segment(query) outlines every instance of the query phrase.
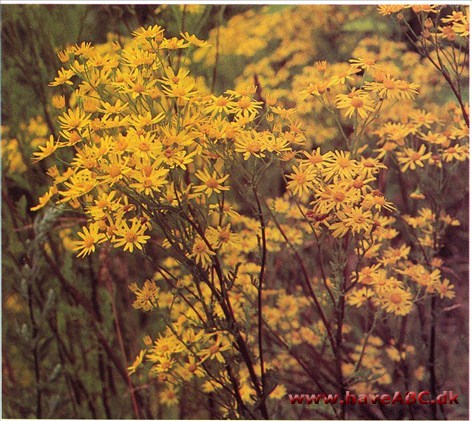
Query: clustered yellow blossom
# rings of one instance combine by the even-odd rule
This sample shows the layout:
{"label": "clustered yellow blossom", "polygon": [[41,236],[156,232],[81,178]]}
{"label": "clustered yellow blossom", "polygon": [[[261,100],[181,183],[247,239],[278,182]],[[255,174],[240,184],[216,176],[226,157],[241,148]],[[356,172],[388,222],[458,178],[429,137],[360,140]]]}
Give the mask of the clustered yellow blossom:
{"label": "clustered yellow blossom", "polygon": [[[166,324],[153,339],[145,337],[144,347],[127,370],[135,374],[143,364],[162,385],[159,398],[168,406],[178,402],[184,384],[194,382],[205,392],[227,393],[237,383],[240,396],[223,399],[223,415],[230,417],[241,403],[252,406],[262,377],[258,325],[247,321],[258,320],[278,352],[266,354],[265,369],[299,369],[293,350],[306,344],[336,354],[332,341],[336,302],[346,299],[348,311],[364,311],[377,317],[406,316],[428,295],[451,299],[456,292],[436,254],[446,230],[460,222],[443,210],[432,209],[430,198],[434,192],[426,180],[468,160],[468,129],[457,108],[450,107],[448,120],[443,110],[418,108],[413,104],[424,88],[416,82],[413,60],[398,43],[367,38],[354,49],[351,60],[345,63],[310,60],[317,54],[314,46],[304,55],[305,44],[285,41],[280,31],[292,31],[286,17],[304,21],[293,9],[271,15],[265,6],[259,12],[267,15],[268,26],[251,25],[258,16],[254,9],[232,18],[219,37],[223,44],[245,27],[252,42],[219,46],[226,54],[250,55],[265,48],[272,37],[281,43],[274,55],[245,69],[256,76],[218,94],[209,90],[203,81],[192,76],[188,59],[208,63],[215,33],[208,43],[186,32],[168,39],[159,24],[133,31],[133,38],[96,46],[87,43],[71,46],[58,54],[63,66],[50,86],[69,91],[71,106],[66,109],[64,95],[54,95],[52,103],[58,114],[59,137],[42,135],[32,160],[49,162],[54,155],[64,157],[65,166],[48,168],[52,184],[33,211],[49,205],[69,206],[84,213],[88,219],[71,245],[79,258],[89,256],[106,242],[125,252],[147,255],[157,251],[169,257],[153,262],[157,269],[153,279],[129,285],[136,298],[132,307],[148,312],[156,309]],[[347,382],[365,393],[368,384],[386,385],[393,381],[381,361],[399,362],[414,348],[390,346],[384,353],[384,340],[366,332],[362,337],[347,319],[338,335],[358,339],[341,365]],[[403,193],[417,204],[412,215],[401,214],[397,198],[384,181],[393,174],[414,175]],[[277,198],[258,197],[258,184],[274,168],[285,194]],[[440,21],[457,36],[465,37],[467,16],[456,12]],[[379,6],[383,16],[411,8],[414,13],[438,13],[437,6]],[[311,271],[294,263],[317,254],[321,269],[310,279]],[[317,132],[307,115],[326,112],[328,124],[339,128],[320,127]],[[273,386],[267,398],[281,399],[286,391],[283,381]],[[271,74],[270,62],[288,60],[277,76]],[[21,162],[11,152],[10,167],[22,171]],[[287,82],[284,74],[303,65],[304,69]],[[332,21],[344,24],[350,17],[336,12]],[[292,285],[283,285],[277,271],[294,280]],[[238,194],[246,199],[249,209],[237,202]],[[379,52],[384,48],[393,60],[385,60]],[[337,143],[330,147],[324,140],[335,138]],[[324,321],[320,309],[330,308]],[[12,139],[7,150],[18,148]],[[399,233],[411,234],[412,242]]]}

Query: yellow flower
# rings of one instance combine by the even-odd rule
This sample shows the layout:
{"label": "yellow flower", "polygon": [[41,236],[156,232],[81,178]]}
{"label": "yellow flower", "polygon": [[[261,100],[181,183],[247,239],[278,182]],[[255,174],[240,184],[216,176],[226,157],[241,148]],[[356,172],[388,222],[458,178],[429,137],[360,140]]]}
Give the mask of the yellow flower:
{"label": "yellow flower", "polygon": [[153,25],[155,26],[148,26],[147,28],[143,27],[135,31],[133,31],[132,35],[137,39],[147,40],[148,39],[154,39],[158,38],[158,39],[162,40],[163,36],[164,30],[161,26],[157,25]]}
{"label": "yellow flower", "polygon": [[322,171],[323,177],[327,182],[333,178],[335,182],[340,179],[354,178],[354,176],[358,174],[359,170],[359,166],[357,161],[350,159],[350,152],[337,150],[332,153],[326,157],[323,170]]}
{"label": "yellow flower", "polygon": [[95,251],[95,245],[103,242],[107,239],[104,234],[98,232],[99,229],[98,224],[90,224],[88,228],[85,225],[83,228],[83,232],[79,232],[77,233],[81,240],[74,241],[75,248],[74,246],[73,251],[80,251],[76,257],[84,257],[89,254]]}
{"label": "yellow flower", "polygon": [[136,299],[132,306],[136,309],[141,309],[146,312],[156,308],[159,294],[159,290],[154,281],[146,280],[142,289],[141,289],[134,283],[129,286],[129,287],[133,292],[136,296]]}
{"label": "yellow flower", "polygon": [[146,353],[146,350],[141,350],[140,352],[131,366],[127,367],[129,374],[131,374],[135,373],[137,368],[141,365],[144,357]]}
{"label": "yellow flower", "polygon": [[243,96],[236,101],[235,100],[235,105],[232,107],[231,111],[236,114],[237,117],[241,116],[246,118],[253,119],[257,116],[258,109],[262,108],[263,102],[257,101],[253,99],[248,96]]}
{"label": "yellow flower", "polygon": [[32,157],[33,162],[37,162],[42,160],[51,155],[56,151],[59,146],[59,143],[56,143],[52,135],[51,135],[45,146],[39,146],[40,151],[38,152],[34,152],[33,155],[33,159]]}
{"label": "yellow flower", "polygon": [[198,39],[196,36],[187,32],[184,33],[180,32],[181,37],[190,44],[199,47],[208,47],[210,46],[208,42],[203,40]]}
{"label": "yellow flower", "polygon": [[469,157],[469,154],[468,147],[469,146],[456,144],[452,146],[447,148],[442,151],[441,155],[445,162],[452,162],[453,160],[464,161]]}
{"label": "yellow flower", "polygon": [[435,288],[438,293],[439,293],[441,299],[446,298],[447,298],[451,299],[455,297],[454,285],[450,284],[450,282],[448,279],[444,279],[443,282],[438,282]]}
{"label": "yellow flower", "polygon": [[161,402],[165,405],[170,406],[175,405],[179,403],[179,397],[175,388],[171,384],[167,382],[165,388],[159,392],[159,402]]}
{"label": "yellow flower", "polygon": [[211,98],[208,104],[205,108],[205,113],[210,114],[212,118],[221,113],[229,114],[236,104],[232,99],[221,95],[217,97],[211,94]]}
{"label": "yellow flower", "polygon": [[54,95],[52,98],[52,103],[53,107],[57,109],[61,109],[65,107],[65,99],[64,95]]}
{"label": "yellow flower", "polygon": [[337,211],[346,208],[359,200],[355,190],[350,188],[346,183],[334,183],[318,190],[316,196],[318,197],[314,202],[319,213],[327,214],[334,209]]}
{"label": "yellow flower", "polygon": [[250,131],[245,131],[238,134],[235,140],[235,151],[243,154],[244,160],[248,160],[251,155],[259,158],[263,156],[266,149],[265,145],[261,136],[257,131],[252,130]]}
{"label": "yellow flower", "polygon": [[64,84],[73,85],[73,83],[69,80],[75,73],[71,70],[65,69],[63,68],[58,71],[58,75],[53,82],[49,83],[49,86],[58,86]]}
{"label": "yellow flower", "polygon": [[404,316],[408,314],[411,310],[413,305],[412,300],[411,294],[399,287],[395,287],[385,292],[383,296],[380,300],[381,305],[384,310],[389,313],[394,313],[395,315]]}
{"label": "yellow flower", "polygon": [[213,248],[219,249],[223,252],[230,248],[237,247],[240,243],[240,238],[236,234],[231,231],[231,226],[229,223],[225,226],[220,226],[216,228],[210,227],[208,228],[207,237]]}
{"label": "yellow flower", "polygon": [[380,210],[383,208],[391,211],[395,210],[395,206],[390,202],[387,201],[382,193],[378,190],[373,190],[372,193],[366,194],[362,203],[362,209],[370,210],[373,206],[376,210]]}
{"label": "yellow flower", "polygon": [[418,151],[410,148],[405,148],[397,154],[399,163],[402,164],[401,168],[401,172],[405,172],[408,170],[415,170],[417,166],[420,167],[424,167],[424,161],[428,160],[432,155],[430,152],[426,152],[426,148],[425,145],[421,145]]}
{"label": "yellow flower", "polygon": [[415,94],[419,94],[417,90],[419,86],[402,80],[395,80],[391,75],[386,75],[381,79],[384,79],[380,82],[365,82],[365,90],[376,92],[380,98],[393,99],[401,100],[402,99],[413,99]]}
{"label": "yellow flower", "polygon": [[226,191],[230,189],[228,186],[223,186],[223,183],[229,178],[229,174],[219,178],[215,170],[210,174],[206,168],[203,171],[199,170],[194,175],[205,184],[198,186],[194,187],[194,191],[198,193],[204,192],[209,198],[212,193],[221,193],[221,191]]}
{"label": "yellow flower", "polygon": [[348,118],[352,117],[354,113],[363,119],[367,118],[369,112],[375,111],[374,104],[367,93],[361,90],[357,90],[353,88],[349,94],[338,94],[336,97],[336,104],[337,108],[342,109],[347,109],[345,114]]}
{"label": "yellow flower", "polygon": [[122,221],[121,225],[117,228],[115,233],[116,237],[113,241],[116,247],[124,247],[124,251],[128,251],[133,252],[135,247],[140,250],[142,250],[144,245],[151,236],[143,235],[146,230],[146,226],[142,225],[138,219],[133,219],[131,228],[126,221]]}
{"label": "yellow flower", "polygon": [[193,380],[191,379],[195,377],[199,378],[203,378],[207,376],[206,372],[203,368],[201,361],[194,356],[189,354],[188,360],[185,364],[179,371],[179,373],[183,378],[184,380],[188,381]]}
{"label": "yellow flower", "polygon": [[73,109],[70,109],[61,116],[58,117],[58,120],[62,129],[69,130],[69,131],[74,130],[79,130],[87,126],[90,122],[90,116],[88,116],[79,109],[81,108],[77,108]]}
{"label": "yellow flower", "polygon": [[397,13],[406,8],[411,6],[399,5],[386,4],[384,5],[379,5],[377,8],[379,13],[384,16],[391,15],[389,14]]}
{"label": "yellow flower", "polygon": [[195,258],[196,264],[201,264],[204,268],[211,264],[212,260],[211,257],[216,253],[209,249],[208,245],[206,243],[203,239],[197,239],[193,245],[192,252],[188,257]]}
{"label": "yellow flower", "polygon": [[292,167],[293,173],[288,175],[287,178],[291,180],[287,184],[287,189],[291,191],[296,195],[302,196],[311,192],[315,188],[314,182],[316,174],[314,168],[306,166],[302,168],[301,164],[299,167],[294,166]]}
{"label": "yellow flower", "polygon": [[224,357],[222,353],[223,352],[232,348],[231,341],[226,337],[220,334],[221,335],[216,335],[216,339],[212,342],[210,346],[198,352],[197,355],[202,356],[202,362],[208,359],[215,359],[224,364]]}
{"label": "yellow flower", "polygon": [[57,188],[54,186],[49,188],[49,189],[44,195],[39,198],[39,204],[35,206],[30,209],[32,211],[36,211],[44,207],[50,200],[57,191]]}
{"label": "yellow flower", "polygon": [[333,232],[333,236],[336,237],[344,236],[347,232],[349,230],[355,233],[359,233],[362,231],[369,233],[372,229],[374,222],[372,218],[372,213],[369,211],[365,211],[360,207],[354,207],[345,209],[342,213],[341,211],[337,213],[338,217],[340,218],[340,222],[335,223],[331,224],[330,228]]}
{"label": "yellow flower", "polygon": [[374,292],[369,288],[367,287],[363,287],[349,292],[347,296],[347,302],[348,304],[353,306],[360,307],[364,305],[368,300],[374,296]]}

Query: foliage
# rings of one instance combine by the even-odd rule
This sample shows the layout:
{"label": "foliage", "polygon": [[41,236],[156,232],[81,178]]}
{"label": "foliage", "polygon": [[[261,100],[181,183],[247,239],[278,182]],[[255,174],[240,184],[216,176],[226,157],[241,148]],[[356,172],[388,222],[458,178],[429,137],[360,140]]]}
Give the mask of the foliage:
{"label": "foliage", "polygon": [[[324,5],[249,8],[226,18],[224,6],[214,15],[207,42],[186,31],[190,25],[198,29],[211,14],[209,5],[156,8],[157,17],[174,16],[170,33],[155,22],[132,31],[131,37],[110,33],[104,43],[79,42],[60,51],[57,76],[51,81],[46,121],[35,118],[15,136],[4,130],[4,181],[10,194],[23,184],[29,195],[49,185],[37,204],[27,205],[27,195],[16,204],[8,196],[4,222],[7,241],[23,245],[9,251],[7,262],[22,280],[19,289],[9,283],[7,314],[18,313],[23,323],[14,335],[8,324],[4,331],[19,341],[8,360],[9,374],[25,369],[37,390],[30,392],[37,417],[76,414],[112,417],[304,418],[286,399],[310,385],[321,392],[338,393],[429,389],[436,396],[452,378],[463,393],[467,381],[457,369],[449,377],[441,365],[452,363],[449,355],[439,355],[447,336],[439,328],[452,313],[454,322],[463,323],[464,313],[457,310],[468,303],[461,280],[467,271],[467,254],[455,253],[467,239],[467,193],[468,111],[464,89],[468,74],[468,9],[459,7],[413,6],[345,7]],[[447,409],[410,407],[387,408],[319,405],[312,410],[321,418],[391,418],[444,416]],[[30,416],[32,409],[10,399],[8,413]],[[60,407],[57,390],[68,389],[74,408]],[[40,164],[50,181],[30,176]],[[22,366],[17,353],[28,351],[33,358]],[[13,236],[31,228],[27,243]],[[459,407],[452,416],[467,417],[466,406]],[[53,273],[55,280],[41,286],[46,273]],[[401,38],[402,30],[413,41],[411,46]],[[69,328],[78,317],[79,331]],[[201,395],[196,406],[188,397]],[[61,375],[61,386],[49,384]],[[382,15],[397,15],[390,23]],[[57,344],[54,358],[49,343]],[[71,299],[60,301],[58,291]],[[11,389],[16,376],[8,374]],[[127,405],[118,397],[125,392]],[[457,346],[467,346],[462,336]]]}

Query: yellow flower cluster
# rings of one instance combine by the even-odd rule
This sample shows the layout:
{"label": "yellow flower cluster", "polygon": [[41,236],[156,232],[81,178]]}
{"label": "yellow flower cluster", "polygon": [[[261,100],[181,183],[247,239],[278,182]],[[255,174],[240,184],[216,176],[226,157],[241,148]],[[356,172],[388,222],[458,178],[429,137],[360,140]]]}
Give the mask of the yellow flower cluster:
{"label": "yellow flower cluster", "polygon": [[[185,383],[198,384],[204,391],[222,394],[221,415],[230,417],[268,398],[282,398],[290,377],[268,387],[265,375],[273,369],[283,370],[283,376],[301,367],[310,376],[310,370],[297,353],[298,348],[315,350],[321,360],[337,358],[337,375],[359,388],[393,381],[381,363],[386,358],[398,362],[406,348],[381,352],[386,340],[371,334],[379,317],[405,316],[430,295],[453,299],[455,292],[437,255],[447,229],[460,224],[433,199],[445,193],[445,178],[468,159],[468,127],[458,106],[417,108],[414,104],[424,85],[410,82],[430,77],[434,66],[415,62],[399,43],[367,37],[354,48],[350,62],[329,64],[314,59],[318,52],[314,45],[304,56],[306,42],[289,42],[295,35],[292,25],[304,32],[315,18],[289,7],[281,13],[271,13],[269,6],[237,16],[207,42],[187,33],[167,38],[163,28],[156,25],[134,31],[132,39],[112,39],[98,47],[85,42],[58,53],[63,66],[50,86],[63,91],[52,99],[60,129],[59,138],[44,138],[32,159],[36,162],[59,154],[67,165],[48,169],[53,184],[33,209],[37,210],[50,203],[65,204],[83,212],[88,217],[72,246],[79,257],[86,257],[107,241],[125,252],[164,256],[152,262],[157,269],[154,279],[129,286],[136,297],[133,307],[146,312],[156,311],[166,324],[153,339],[145,337],[145,346],[129,369],[132,374],[144,363],[163,385],[160,397],[166,404],[176,403]],[[192,59],[211,65],[209,50],[220,43],[225,54],[251,54],[277,44],[276,52],[244,70],[256,75],[219,94],[210,91],[202,79],[191,76]],[[344,301],[348,312],[373,315],[373,327],[360,335],[355,319],[344,318]],[[465,15],[454,14],[441,21],[462,37]],[[281,184],[275,197],[263,196],[260,186],[271,177]],[[242,28],[250,32],[251,43],[223,44]],[[348,23],[349,16],[339,12],[321,24]],[[415,13],[437,13],[436,6],[412,7]],[[400,12],[400,6],[380,6],[381,15]],[[261,13],[267,16],[267,25],[252,25]],[[333,147],[310,147],[334,138]],[[271,65],[279,62],[279,74],[271,75]],[[352,347],[343,347],[342,340],[352,338]],[[408,198],[416,205],[408,209]],[[286,106],[277,104],[276,95]]]}

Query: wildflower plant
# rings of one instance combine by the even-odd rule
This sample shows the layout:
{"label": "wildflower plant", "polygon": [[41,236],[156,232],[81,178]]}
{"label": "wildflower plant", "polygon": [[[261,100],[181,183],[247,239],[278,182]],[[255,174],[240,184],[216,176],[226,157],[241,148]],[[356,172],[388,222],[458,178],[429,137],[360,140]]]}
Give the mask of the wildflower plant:
{"label": "wildflower plant", "polygon": [[[461,94],[460,79],[465,74],[466,12],[454,11],[441,18],[437,7],[412,9],[429,32],[418,45],[434,67],[428,70],[445,69],[432,58],[432,48],[449,58],[456,78],[449,83],[459,104],[426,108],[416,105],[424,86],[415,81],[414,64],[402,59],[403,47],[392,42],[390,57],[381,55],[382,40],[365,39],[346,62],[306,61],[294,51],[290,87],[282,77],[265,87],[259,76],[218,93],[209,89],[204,78],[191,76],[194,62],[204,63],[212,44],[184,31],[171,38],[160,25],[141,27],[128,37],[101,45],[75,44],[58,53],[63,66],[51,84],[60,130],[33,153],[33,161],[58,162],[47,170],[52,183],[33,210],[52,205],[79,211],[86,219],[71,247],[80,259],[102,250],[120,249],[126,256],[138,252],[153,266],[154,276],[130,282],[135,309],[154,314],[160,325],[157,335],[144,337],[143,347],[127,371],[133,377],[144,371],[160,385],[159,400],[172,407],[190,389],[209,393],[212,416],[266,418],[282,408],[282,397],[307,380],[323,391],[368,393],[393,385],[400,373],[409,385],[423,381],[424,366],[411,373],[417,349],[430,348],[428,374],[433,395],[437,390],[434,333],[439,301],[455,298],[455,276],[438,255],[449,229],[461,223],[448,209],[447,195],[468,158],[468,108]],[[418,320],[432,332],[423,343],[406,338],[407,321],[418,327]],[[308,116],[328,115],[326,127],[318,120],[322,140],[318,143]],[[346,418],[346,407],[320,407],[323,416]],[[254,30],[251,47],[262,50],[269,33]],[[306,20],[295,7],[269,17],[275,26],[287,13]],[[267,180],[276,180],[281,186],[277,194],[268,194]],[[379,6],[381,15],[401,12],[398,6]],[[238,17],[223,30],[230,32],[245,22]],[[11,167],[20,171],[24,168],[12,154]],[[340,12],[335,18],[343,23],[349,18]],[[333,148],[326,139],[337,137]]]}

